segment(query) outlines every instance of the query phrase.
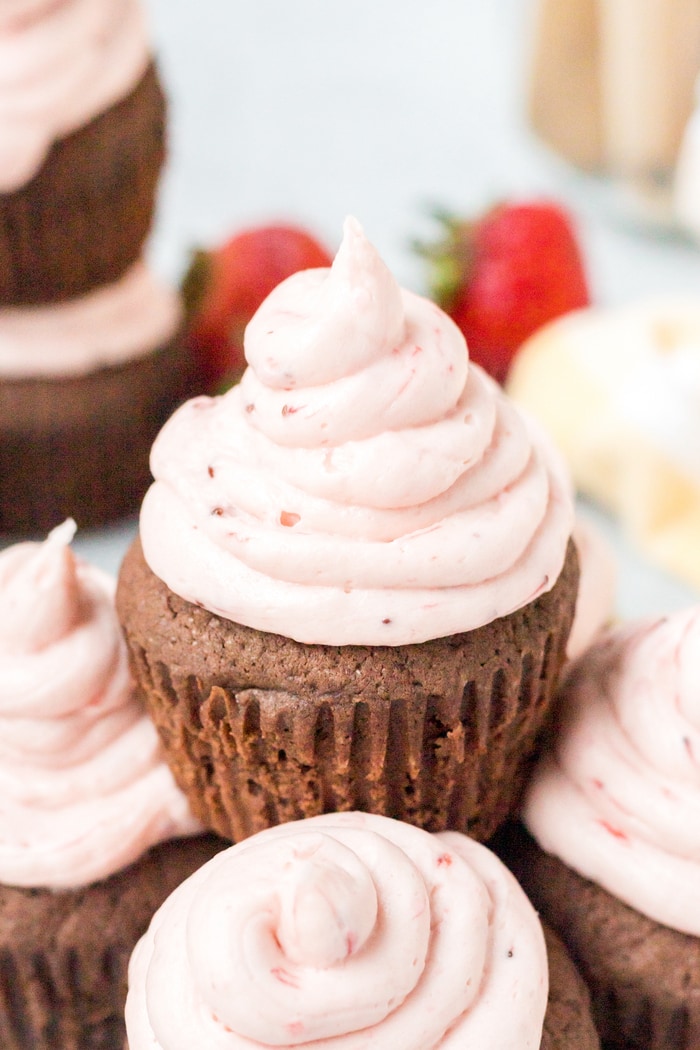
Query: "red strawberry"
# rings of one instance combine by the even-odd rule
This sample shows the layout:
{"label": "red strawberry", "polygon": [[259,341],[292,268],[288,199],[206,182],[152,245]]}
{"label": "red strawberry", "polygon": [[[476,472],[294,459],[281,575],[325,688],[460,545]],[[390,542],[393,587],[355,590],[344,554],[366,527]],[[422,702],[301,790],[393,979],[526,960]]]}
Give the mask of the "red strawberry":
{"label": "red strawberry", "polygon": [[571,219],[562,207],[549,200],[498,204],[474,222],[441,216],[446,229],[445,236],[438,244],[422,250],[431,263],[430,286],[432,296],[453,318],[466,337],[470,357],[500,382],[504,382],[513,357],[526,338],[546,322],[571,310],[587,305],[590,300],[584,265]]}
{"label": "red strawberry", "polygon": [[292,225],[276,224],[244,229],[210,251],[196,251],[182,287],[188,315],[187,340],[204,371],[209,388],[230,384],[238,379],[245,367],[243,352],[243,332],[249,320],[262,302],[278,283],[298,270],[331,266],[332,258],[323,246],[306,230]]}

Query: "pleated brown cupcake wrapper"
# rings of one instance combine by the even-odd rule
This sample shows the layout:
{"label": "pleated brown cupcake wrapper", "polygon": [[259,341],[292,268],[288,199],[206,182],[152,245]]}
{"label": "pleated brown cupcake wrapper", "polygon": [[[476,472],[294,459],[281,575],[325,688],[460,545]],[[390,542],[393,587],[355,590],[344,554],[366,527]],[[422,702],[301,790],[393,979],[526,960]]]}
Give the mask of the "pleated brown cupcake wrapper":
{"label": "pleated brown cupcake wrapper", "polygon": [[256,688],[232,690],[193,677],[175,684],[162,662],[151,663],[145,649],[132,647],[135,671],[166,748],[169,764],[199,818],[218,833],[237,840],[268,826],[328,811],[358,809],[385,814],[435,831],[453,827],[485,840],[513,809],[519,797],[527,763],[549,707],[568,632],[569,621],[549,633],[538,653],[510,654],[508,666],[493,673],[476,673],[457,695],[446,697],[407,696],[390,700],[375,696],[300,695],[282,691]]}
{"label": "pleated brown cupcake wrapper", "polygon": [[124,1009],[127,987],[127,970],[131,952],[159,906],[180,883],[228,844],[210,834],[160,843],[127,868],[102,881],[74,890],[25,889],[0,885],[0,1047],[4,1050],[122,1050],[125,1040]]}
{"label": "pleated brown cupcake wrapper", "polygon": [[107,946],[97,959],[93,950],[85,954],[77,947],[54,958],[40,951],[30,953],[20,945],[16,950],[6,946],[0,953],[0,1046],[6,1050],[122,1050],[125,1038],[123,1011],[126,960]]}
{"label": "pleated brown cupcake wrapper", "polygon": [[692,1008],[690,998],[683,1004],[662,1004],[636,994],[634,989],[614,988],[592,985],[594,992],[594,1011],[604,1050],[696,1050],[700,1045],[700,1007]]}
{"label": "pleated brown cupcake wrapper", "polygon": [[17,191],[0,195],[0,306],[53,302],[85,294],[96,286],[117,280],[139,256],[152,223],[158,181],[165,154],[165,101],[154,65],[150,66],[133,92],[85,126],[54,144],[38,174]]}
{"label": "pleated brown cupcake wrapper", "polygon": [[547,1010],[545,1016],[540,1050],[599,1050],[600,1044],[592,1014],[589,992],[560,938],[547,925],[543,924],[548,960],[549,982]]}
{"label": "pleated brown cupcake wrapper", "polygon": [[30,380],[8,380],[0,385],[0,532],[40,535],[71,515],[81,527],[102,524],[136,513],[150,482],[149,456],[154,437],[179,402],[198,389],[194,364],[179,335],[168,345],[141,358],[83,376]]}

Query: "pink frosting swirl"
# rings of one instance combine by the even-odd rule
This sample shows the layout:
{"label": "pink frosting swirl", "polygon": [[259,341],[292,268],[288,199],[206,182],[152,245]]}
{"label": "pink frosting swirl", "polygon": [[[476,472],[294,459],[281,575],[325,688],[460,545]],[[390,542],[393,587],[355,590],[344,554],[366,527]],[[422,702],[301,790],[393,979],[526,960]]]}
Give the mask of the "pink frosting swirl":
{"label": "pink frosting swirl", "polygon": [[524,821],[543,848],[632,907],[663,924],[696,936],[700,935],[700,904],[697,890],[700,878],[700,606],[661,619],[636,622],[608,631],[571,666],[563,684],[563,706],[559,731],[554,747],[536,771],[524,806]]}
{"label": "pink frosting swirl", "polygon": [[138,260],[118,281],[97,287],[85,295],[62,302],[32,306],[4,307],[0,313],[0,377],[19,378],[80,375],[102,368],[115,367],[147,355],[163,346],[172,339],[181,323],[182,311],[179,294],[156,277],[143,260]]}
{"label": "pink frosting swirl", "polygon": [[0,192],[14,192],[35,175],[54,141],[77,129],[129,93],[145,70],[150,57],[146,26],[139,0],[10,0],[0,0]]}
{"label": "pink frosting swirl", "polygon": [[163,760],[156,731],[134,696],[126,649],[114,610],[114,581],[93,567],[78,561],[68,546],[76,525],[71,520],[52,532],[43,544],[28,542],[9,547],[0,554],[0,848],[0,881],[9,885],[61,888],[83,885],[109,875],[127,865],[159,840],[200,831]]}
{"label": "pink frosting swirl", "polygon": [[343,1050],[491,1047],[507,1050],[539,1047],[548,991],[546,950],[538,918],[512,875],[489,850],[455,831],[435,835],[379,815],[340,812],[271,828],[221,853],[182,884],[161,907],[131,958],[126,1015],[129,1050],[174,1050],[194,1046],[207,1050],[269,1046]]}
{"label": "pink frosting swirl", "polygon": [[347,220],[343,242],[332,268],[300,272],[277,286],[250,322],[244,339],[249,366],[239,386],[222,397],[191,400],[170,419],[154,444],[151,461],[155,481],[142,505],[141,534],[145,556],[152,570],[181,596],[231,620],[308,643],[399,645],[470,630],[523,606],[553,586],[561,570],[573,521],[572,498],[555,454],[488,377],[470,362],[458,327],[433,303],[400,288],[354,220]]}

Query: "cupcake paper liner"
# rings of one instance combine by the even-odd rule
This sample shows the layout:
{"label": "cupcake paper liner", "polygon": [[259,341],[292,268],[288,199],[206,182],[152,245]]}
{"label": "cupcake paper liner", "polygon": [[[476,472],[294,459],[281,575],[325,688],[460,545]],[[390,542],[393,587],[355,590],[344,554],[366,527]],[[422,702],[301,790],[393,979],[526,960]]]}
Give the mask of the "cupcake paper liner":
{"label": "cupcake paper liner", "polygon": [[79,296],[99,285],[115,281],[138,259],[152,223],[158,181],[165,154],[165,102],[155,67],[152,63],[132,93],[77,131],[55,143],[38,173],[18,191],[0,195],[0,306],[55,302]]}
{"label": "cupcake paper liner", "polygon": [[545,924],[543,928],[547,947],[549,978],[549,993],[540,1050],[598,1050],[600,1043],[592,1015],[588,989],[573,963],[560,938]]}
{"label": "cupcake paper liner", "polygon": [[168,762],[198,817],[217,833],[236,841],[270,825],[330,811],[358,809],[385,814],[435,831],[453,827],[482,840],[490,836],[515,808],[537,739],[548,714],[573,615],[578,576],[576,553],[570,544],[564,569],[553,589],[529,605],[476,631],[415,645],[392,647],[308,646],[226,621],[174,595],[147,567],[137,539],[127,555],[120,574],[117,605],[129,645],[136,679],[163,741]]}

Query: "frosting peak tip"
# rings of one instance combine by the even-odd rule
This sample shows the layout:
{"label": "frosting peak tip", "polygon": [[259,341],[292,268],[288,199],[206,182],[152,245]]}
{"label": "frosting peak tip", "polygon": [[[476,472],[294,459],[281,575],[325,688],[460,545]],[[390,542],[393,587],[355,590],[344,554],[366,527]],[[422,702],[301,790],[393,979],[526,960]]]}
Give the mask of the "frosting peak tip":
{"label": "frosting peak tip", "polygon": [[74,519],[70,517],[50,531],[47,537],[47,541],[52,544],[58,544],[62,546],[68,546],[74,538],[77,531],[77,525]]}
{"label": "frosting peak tip", "polygon": [[76,531],[76,525],[72,518],[67,520],[51,531],[43,543],[28,542],[8,549],[2,559],[5,571],[0,573],[0,589],[3,593],[2,611],[0,615],[0,649],[29,652],[41,650],[63,636],[77,622],[80,606],[80,591],[75,557],[69,545]]}
{"label": "frosting peak tip", "polygon": [[352,214],[346,216],[343,226],[343,237],[359,237],[363,239],[367,239],[360,221]]}
{"label": "frosting peak tip", "polygon": [[360,948],[370,936],[377,920],[377,902],[374,884],[351,852],[330,837],[313,834],[299,835],[300,843],[306,838],[313,840],[311,851],[307,846],[294,852],[294,858],[281,897],[280,919],[277,936],[286,957],[297,963],[324,969],[340,963]]}
{"label": "frosting peak tip", "polygon": [[347,269],[353,277],[364,282],[371,278],[376,281],[380,275],[396,286],[396,295],[399,294],[398,284],[379,254],[376,248],[367,236],[360,222],[353,216],[348,216],[344,223],[342,240],[331,269],[332,273],[342,268]]}

